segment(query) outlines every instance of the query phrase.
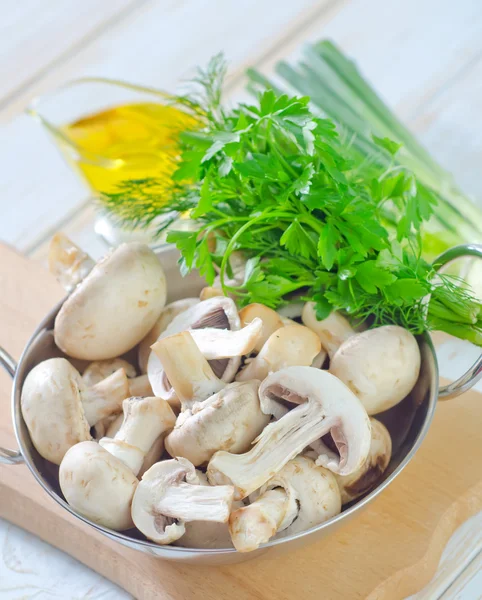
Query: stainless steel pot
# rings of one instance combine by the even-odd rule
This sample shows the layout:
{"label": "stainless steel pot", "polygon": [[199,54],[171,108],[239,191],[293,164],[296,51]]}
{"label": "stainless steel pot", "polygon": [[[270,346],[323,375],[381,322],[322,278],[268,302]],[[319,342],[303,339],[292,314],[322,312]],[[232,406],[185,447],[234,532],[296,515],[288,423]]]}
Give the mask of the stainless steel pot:
{"label": "stainless steel pot", "polygon": [[[33,446],[21,413],[20,400],[22,386],[27,374],[36,364],[50,357],[62,355],[54,343],[52,331],[56,315],[60,308],[60,302],[40,324],[27,344],[18,363],[4,350],[0,348],[0,363],[13,378],[12,401],[12,418],[19,451],[0,448],[0,462],[13,465],[25,463],[37,481],[50,496],[67,511],[114,541],[148,554],[165,559],[203,564],[224,564],[238,562],[256,557],[267,552],[271,553],[289,550],[325,537],[369,504],[395,479],[411,460],[425,437],[433,417],[437,400],[455,397],[473,386],[482,376],[482,355],[472,367],[459,379],[447,386],[439,387],[439,376],[435,352],[429,335],[419,336],[419,343],[422,356],[422,366],[419,380],[410,395],[397,406],[377,417],[387,425],[392,436],[394,453],[391,462],[382,482],[373,491],[332,519],[307,531],[269,542],[256,551],[248,554],[240,554],[232,549],[194,549],[171,546],[160,546],[146,540],[137,532],[118,533],[95,524],[77,513],[65,502],[58,484],[58,468],[41,457]],[[160,251],[159,255],[166,272],[171,301],[183,297],[197,295],[204,284],[201,279],[192,276],[182,280],[177,267],[177,254],[171,247]],[[437,259],[436,264],[442,266],[457,258],[471,256],[482,258],[482,245],[463,245],[449,250]]]}

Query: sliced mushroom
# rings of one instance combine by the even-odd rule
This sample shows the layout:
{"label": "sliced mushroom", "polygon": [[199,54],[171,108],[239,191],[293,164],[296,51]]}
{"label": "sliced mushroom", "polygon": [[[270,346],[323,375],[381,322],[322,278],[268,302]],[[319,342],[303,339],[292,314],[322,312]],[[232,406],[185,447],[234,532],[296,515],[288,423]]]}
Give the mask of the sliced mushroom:
{"label": "sliced mushroom", "polygon": [[159,544],[168,544],[178,539],[185,533],[185,521],[206,521],[224,523],[228,520],[232,504],[234,491],[232,486],[209,486],[201,485],[193,465],[183,458],[158,462],[144,474],[137,488],[132,504],[132,517],[135,525],[147,538]]}
{"label": "sliced mushroom", "polygon": [[348,339],[356,333],[346,318],[341,314],[334,311],[326,318],[322,320],[318,320],[316,316],[315,302],[308,302],[303,306],[302,317],[303,323],[318,335],[321,341],[323,347],[328,353],[331,359],[342,343]]}
{"label": "sliced mushroom", "polygon": [[[184,331],[207,328],[226,329],[236,331],[240,329],[240,321],[236,307],[232,299],[225,297],[215,297],[199,303],[175,317],[159,338],[159,340]],[[157,356],[152,351],[148,363],[148,375],[154,394],[169,400],[174,403],[179,403],[173,389],[168,390],[170,395],[166,397],[166,381],[162,366]],[[235,356],[228,359],[212,360],[211,365],[217,377],[226,382],[232,381],[239,367],[241,360],[241,356]]]}
{"label": "sliced mushroom", "polygon": [[131,507],[132,499],[138,483],[137,479],[127,466],[96,443],[91,441],[84,441],[71,447],[65,455],[60,465],[59,474],[59,484],[65,499],[74,510],[95,523],[114,530],[120,531],[132,528]]}
{"label": "sliced mushroom", "polygon": [[89,360],[97,360],[113,358],[127,352],[144,338],[157,320],[166,300],[166,284],[164,272],[158,259],[148,246],[138,243],[130,243],[121,245],[94,266],[92,270],[67,298],[57,315],[54,326],[54,334],[56,345],[69,356]]}
{"label": "sliced mushroom", "polygon": [[111,414],[119,412],[122,402],[128,395],[128,385],[124,370],[120,369],[93,387],[87,388],[77,370],[65,358],[52,358],[38,364],[28,374],[23,385],[21,399],[22,414],[29,431],[33,444],[41,456],[58,465],[68,449],[79,442],[90,440],[90,427]]}
{"label": "sliced mushroom", "polygon": [[[184,523],[185,531],[181,538],[175,541],[174,545],[188,548],[221,549],[233,548],[228,523],[223,523],[204,521],[190,521]],[[200,485],[209,486],[207,478],[203,472],[196,470],[196,474]],[[240,508],[244,505],[241,501],[234,501],[232,505],[232,510]]]}
{"label": "sliced mushroom", "polygon": [[138,352],[138,360],[139,368],[141,373],[147,373],[148,360],[151,353],[151,345],[155,343],[175,317],[200,302],[198,298],[185,298],[173,302],[165,306],[162,310],[158,319],[153,327],[139,345]]}
{"label": "sliced mushroom", "polygon": [[224,450],[235,453],[245,452],[249,449],[250,445],[268,423],[270,418],[261,411],[258,397],[259,381],[250,381],[243,383],[232,383],[213,396],[202,402],[195,404],[192,409],[180,414],[175,427],[165,440],[166,450],[174,457],[185,457],[196,466],[206,463],[217,450]]}
{"label": "sliced mushroom", "polygon": [[334,475],[326,469],[316,465],[314,461],[304,456],[298,456],[289,462],[260,489],[256,499],[249,505],[231,513],[229,527],[234,547],[240,552],[247,552],[255,550],[262,544],[267,542],[273,537],[283,537],[307,530],[326,521],[340,513],[341,509],[340,492]]}
{"label": "sliced mushroom", "polygon": [[335,475],[339,487],[341,492],[342,503],[345,504],[354,500],[374,488],[380,480],[388,466],[391,458],[392,444],[390,434],[384,425],[378,420],[371,418],[371,442],[369,454],[365,462],[358,470],[347,476]]}
{"label": "sliced mushroom", "polygon": [[176,417],[168,403],[160,398],[155,397],[147,398],[139,398],[133,397],[123,401],[124,420],[120,428],[113,438],[105,437],[100,440],[99,444],[126,464],[134,474],[138,474],[149,451],[158,438],[174,427]]}
{"label": "sliced mushroom", "polygon": [[268,374],[290,366],[311,366],[314,360],[322,350],[321,342],[316,334],[308,328],[297,325],[283,327],[272,333],[257,356],[249,361],[236,377],[236,381],[245,381],[255,379],[263,380]]}
{"label": "sliced mushroom", "polygon": [[172,398],[170,394],[171,386],[174,390],[176,399],[179,399],[183,411],[192,407],[195,402],[204,400],[224,387],[225,383],[216,377],[211,367],[200,351],[189,332],[185,331],[166,338],[162,338],[152,346],[153,352],[158,359],[163,370],[163,385],[158,385],[158,395],[172,402]]}
{"label": "sliced mushroom", "polygon": [[[367,458],[370,445],[370,423],[366,412],[358,399],[342,382],[328,372],[310,367],[289,367],[270,375],[262,382],[259,392],[260,402],[262,411],[279,419],[267,426],[254,442],[252,449],[243,454],[237,455],[222,451],[216,452],[210,460],[207,472],[211,484],[230,483],[236,487],[236,499],[244,498],[260,487],[307,446],[316,442],[318,455],[317,463],[336,473],[349,474],[357,470]],[[339,453],[331,451],[320,439],[330,431]]]}
{"label": "sliced mushroom", "polygon": [[419,375],[421,360],[420,351],[415,337],[407,330],[401,327],[389,325],[376,328],[354,335],[342,344],[331,360],[330,371],[348,386],[359,398],[370,416],[389,409],[405,398],[414,387]]}
{"label": "sliced mushroom", "polygon": [[243,307],[239,312],[239,316],[243,327],[247,325],[257,318],[262,320],[262,333],[254,349],[255,353],[259,353],[263,346],[271,335],[277,330],[283,327],[283,321],[276,311],[262,304],[254,303]]}
{"label": "sliced mushroom", "polygon": [[70,292],[88,275],[95,265],[95,261],[90,256],[84,252],[65,235],[59,232],[52,237],[49,247],[49,253],[48,258],[49,270],[56,278],[65,290]]}

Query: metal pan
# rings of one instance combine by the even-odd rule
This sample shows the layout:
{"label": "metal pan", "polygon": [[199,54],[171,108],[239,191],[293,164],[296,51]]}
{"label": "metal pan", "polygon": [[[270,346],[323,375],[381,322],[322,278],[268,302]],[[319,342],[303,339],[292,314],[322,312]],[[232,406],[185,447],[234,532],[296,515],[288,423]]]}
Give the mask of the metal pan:
{"label": "metal pan", "polygon": [[[244,561],[265,554],[291,550],[325,537],[372,502],[401,472],[411,460],[422,442],[430,426],[438,399],[452,398],[471,388],[482,376],[482,356],[462,377],[447,386],[440,387],[436,355],[429,335],[425,334],[418,339],[422,357],[422,366],[417,384],[408,397],[392,409],[377,416],[389,428],[393,443],[393,456],[384,478],[375,489],[361,499],[345,508],[342,513],[328,521],[309,530],[287,537],[273,540],[251,553],[241,554],[232,549],[195,549],[172,546],[160,546],[148,541],[137,532],[131,531],[119,533],[97,525],[74,511],[64,500],[58,484],[58,467],[43,459],[34,448],[22,416],[20,406],[21,390],[27,374],[38,363],[54,356],[63,356],[54,343],[52,331],[56,315],[60,308],[60,303],[42,321],[28,342],[18,363],[4,350],[0,348],[0,363],[13,378],[12,397],[12,418],[19,451],[0,448],[0,463],[15,465],[25,463],[41,487],[62,507],[76,517],[114,541],[149,555],[165,559],[203,564],[224,564]],[[182,280],[177,268],[178,253],[170,247],[159,252],[159,257],[166,271],[168,286],[171,291],[169,301],[198,294],[203,285],[202,279],[191,277]],[[482,258],[482,245],[462,245],[449,250],[437,259],[436,264],[442,266],[457,258],[471,256]]]}

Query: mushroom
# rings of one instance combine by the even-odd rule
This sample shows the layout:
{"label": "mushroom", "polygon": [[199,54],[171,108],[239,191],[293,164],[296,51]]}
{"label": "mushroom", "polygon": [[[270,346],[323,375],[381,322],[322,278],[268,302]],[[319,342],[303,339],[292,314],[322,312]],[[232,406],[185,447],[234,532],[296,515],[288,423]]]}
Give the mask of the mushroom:
{"label": "mushroom", "polygon": [[290,366],[311,366],[314,359],[318,356],[322,349],[321,343],[317,335],[307,327],[296,324],[283,327],[272,333],[257,356],[249,361],[236,377],[236,381],[245,381],[253,379],[263,380],[268,374]]}
{"label": "mushroom", "polygon": [[355,334],[356,332],[345,317],[339,313],[332,311],[328,317],[322,320],[317,319],[315,306],[315,302],[307,302],[304,306],[302,312],[302,320],[304,324],[318,335],[321,341],[323,347],[328,353],[331,359],[342,343]]}
{"label": "mushroom", "polygon": [[141,373],[147,373],[148,360],[151,352],[151,345],[155,343],[175,317],[200,302],[198,298],[185,298],[173,302],[167,305],[162,309],[159,317],[153,327],[139,345],[138,352],[138,362]]}
{"label": "mushroom", "polygon": [[176,417],[168,403],[160,398],[155,397],[145,398],[132,397],[123,401],[124,420],[120,428],[113,438],[105,437],[100,440],[99,444],[126,464],[136,476],[139,472],[148,452],[159,437],[174,427]]}
{"label": "mushroom", "polygon": [[217,450],[224,450],[234,453],[240,453],[248,450],[252,442],[262,431],[271,418],[261,411],[258,397],[259,381],[250,381],[229,384],[223,389],[203,402],[197,403],[191,409],[180,414],[175,427],[166,438],[165,446],[170,455],[176,457],[180,456],[186,458],[196,466],[206,463]]}
{"label": "mushroom", "polygon": [[129,384],[130,396],[152,396],[152,390],[147,375],[136,376],[136,370],[134,366],[124,359],[118,358],[91,362],[85,370],[82,376],[85,383],[89,386],[94,385],[120,368],[123,368],[129,380]]}
{"label": "mushroom", "polygon": [[59,484],[65,499],[74,510],[99,525],[118,531],[126,530],[132,527],[131,506],[133,496],[139,481],[129,468],[121,461],[93,441],[84,441],[71,447],[65,455],[60,465],[59,474]]}
{"label": "mushroom", "polygon": [[166,284],[164,272],[158,258],[146,245],[135,242],[121,245],[94,266],[90,272],[66,299],[55,319],[54,330],[55,344],[66,354],[72,357],[89,360],[99,360],[113,358],[127,352],[142,340],[154,325],[165,303],[166,297]]}
{"label": "mushroom", "polygon": [[65,235],[59,232],[52,237],[49,247],[48,262],[49,270],[56,278],[66,291],[71,292],[89,273],[93,269],[95,262],[89,255],[84,252]]}
{"label": "mushroom", "polygon": [[204,400],[224,387],[225,383],[216,376],[208,362],[204,357],[189,332],[185,331],[166,338],[162,338],[152,346],[153,352],[157,357],[162,368],[164,381],[158,395],[173,401],[170,394],[171,386],[180,404],[183,411],[193,406],[195,402]]}
{"label": "mushroom", "polygon": [[326,521],[340,513],[341,509],[340,492],[334,475],[328,470],[315,464],[312,459],[300,455],[289,462],[260,489],[256,498],[247,506],[234,511],[230,515],[229,528],[233,544],[238,552],[251,552],[275,536],[283,537],[307,530]]}
{"label": "mushroom", "polygon": [[90,427],[111,414],[119,412],[122,402],[128,395],[128,385],[124,370],[120,369],[99,383],[89,388],[85,384],[77,370],[64,358],[52,358],[38,364],[27,375],[22,389],[21,400],[22,414],[34,445],[41,456],[58,465],[69,448],[79,442],[90,440]]}
{"label": "mushroom", "polygon": [[[235,499],[244,498],[260,487],[306,447],[316,442],[318,458],[316,462],[334,472],[344,475],[354,472],[362,465],[368,455],[370,444],[370,424],[367,414],[357,397],[338,379],[328,372],[310,367],[295,366],[286,368],[270,375],[262,382],[259,392],[261,409],[264,413],[273,415],[277,420],[267,425],[263,431],[254,442],[254,446],[246,453],[237,455],[224,451],[217,451],[210,460],[207,471],[210,484],[232,483],[236,488]],[[339,453],[332,451],[321,441],[321,437],[330,431]]]}
{"label": "mushroom", "polygon": [[260,303],[254,303],[246,306],[239,311],[239,315],[241,322],[241,326],[245,326],[252,322],[256,317],[262,320],[262,333],[254,349],[255,353],[259,353],[265,343],[271,335],[272,333],[284,326],[282,319],[278,313],[272,309]]}
{"label": "mushroom", "polygon": [[185,521],[204,521],[224,523],[228,520],[232,504],[234,491],[232,486],[209,486],[201,485],[193,465],[183,458],[179,458],[160,462],[152,466],[143,476],[135,492],[132,504],[132,516],[135,526],[149,539],[159,544],[168,544],[178,539],[185,533]]}
{"label": "mushroom", "polygon": [[421,360],[420,351],[415,337],[407,330],[398,326],[390,325],[374,328],[352,336],[342,344],[333,357],[330,364],[330,371],[348,386],[359,398],[370,416],[389,409],[405,398],[414,387],[419,375]]}
{"label": "mushroom", "polygon": [[[184,523],[185,531],[181,538],[175,541],[174,545],[190,548],[221,549],[232,548],[233,546],[228,526],[228,523],[223,523],[204,521],[190,521]],[[210,486],[205,473],[196,469],[196,473],[200,485]],[[244,505],[242,501],[233,501],[232,510],[240,508]]]}
{"label": "mushroom", "polygon": [[[232,299],[225,297],[215,297],[199,303],[176,316],[160,336],[159,340],[181,332],[207,328],[224,329],[235,331],[240,330],[240,321],[237,309]],[[170,390],[164,375],[162,366],[156,354],[151,352],[148,362],[148,375],[154,394],[166,398],[176,405],[178,401],[173,390]],[[241,361],[241,355],[229,358],[211,361],[211,365],[217,377],[228,383],[233,380]]]}
{"label": "mushroom", "polygon": [[343,476],[339,475],[335,475],[341,494],[342,503],[345,504],[354,500],[374,488],[381,478],[388,466],[391,458],[392,444],[390,434],[384,425],[379,421],[370,417],[371,427],[371,443],[368,457],[362,466],[352,474]]}
{"label": "mushroom", "polygon": [[[147,452],[141,467],[137,475],[138,478],[154,464],[160,460],[164,450],[164,444],[165,432],[156,439]],[[120,429],[123,423],[124,417],[123,413],[115,416],[108,424],[101,433],[97,434],[97,426],[96,429],[96,439],[98,440],[103,437],[114,438],[117,433]]]}
{"label": "mushroom", "polygon": [[200,300],[202,301],[215,297],[224,296],[224,294],[221,288],[208,286],[202,289],[200,293]]}

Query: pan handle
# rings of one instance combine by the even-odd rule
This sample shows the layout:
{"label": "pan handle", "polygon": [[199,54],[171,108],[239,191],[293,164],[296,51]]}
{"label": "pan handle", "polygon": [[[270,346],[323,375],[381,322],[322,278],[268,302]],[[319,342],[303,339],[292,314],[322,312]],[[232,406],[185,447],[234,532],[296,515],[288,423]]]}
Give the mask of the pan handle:
{"label": "pan handle", "polygon": [[[474,364],[459,378],[455,381],[439,388],[439,399],[444,400],[450,399],[458,396],[473,387],[482,377],[482,353]],[[470,256],[482,259],[482,244],[464,244],[449,249],[440,255],[434,262],[434,266],[437,270],[456,259]]]}
{"label": "pan handle", "polygon": [[[22,464],[24,460],[20,451],[15,451],[0,447],[0,464],[14,465],[18,464]],[[2,366],[12,378],[15,376],[17,366],[16,362],[10,354],[0,347],[0,366]]]}

